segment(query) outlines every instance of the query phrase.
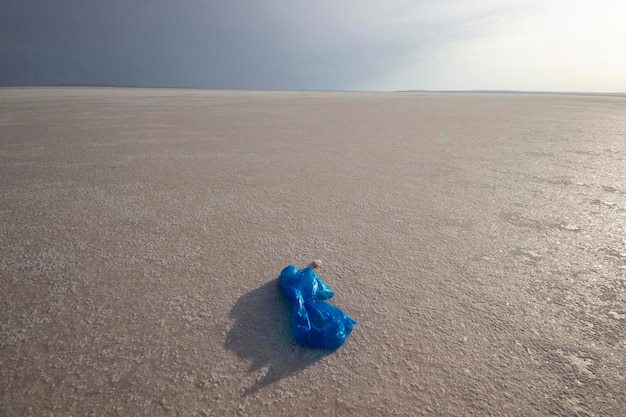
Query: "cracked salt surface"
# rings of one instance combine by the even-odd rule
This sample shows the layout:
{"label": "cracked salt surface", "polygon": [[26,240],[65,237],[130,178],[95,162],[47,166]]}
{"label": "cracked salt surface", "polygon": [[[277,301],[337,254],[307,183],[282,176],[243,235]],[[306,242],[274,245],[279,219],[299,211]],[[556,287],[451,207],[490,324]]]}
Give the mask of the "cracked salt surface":
{"label": "cracked salt surface", "polygon": [[[260,416],[301,415],[527,415],[624,416],[626,319],[624,189],[624,99],[574,96],[226,91],[158,89],[0,89],[0,415],[256,415]],[[326,261],[320,273],[336,293],[334,302],[361,322],[341,349],[328,353],[297,346],[290,337],[290,307],[275,282],[282,267],[291,263],[302,266],[318,257]]]}

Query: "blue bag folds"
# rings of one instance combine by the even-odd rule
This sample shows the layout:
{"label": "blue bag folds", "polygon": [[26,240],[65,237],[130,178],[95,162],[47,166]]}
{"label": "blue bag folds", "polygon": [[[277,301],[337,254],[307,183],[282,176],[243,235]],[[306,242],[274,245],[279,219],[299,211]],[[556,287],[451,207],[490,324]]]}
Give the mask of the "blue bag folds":
{"label": "blue bag folds", "polygon": [[279,284],[288,299],[293,305],[294,309],[292,323],[292,334],[297,342],[318,348],[335,349],[343,345],[347,337],[351,333],[353,325],[358,323],[338,308],[323,301],[333,297],[333,292],[310,267],[299,270],[292,264],[282,270],[279,279]]}

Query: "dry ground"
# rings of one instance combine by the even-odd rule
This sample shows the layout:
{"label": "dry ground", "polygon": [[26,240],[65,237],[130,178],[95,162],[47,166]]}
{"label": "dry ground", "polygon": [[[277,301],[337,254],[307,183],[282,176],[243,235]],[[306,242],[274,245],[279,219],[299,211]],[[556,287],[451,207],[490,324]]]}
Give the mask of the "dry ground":
{"label": "dry ground", "polygon": [[[391,93],[360,93],[57,88],[53,89],[0,89],[0,416],[49,415],[206,415],[503,416],[625,416],[626,408],[626,98],[610,97]],[[304,265],[317,257],[326,261],[318,272],[337,294],[332,301],[360,322],[344,347],[332,353],[294,346],[289,333],[290,311],[275,281],[286,264]]]}

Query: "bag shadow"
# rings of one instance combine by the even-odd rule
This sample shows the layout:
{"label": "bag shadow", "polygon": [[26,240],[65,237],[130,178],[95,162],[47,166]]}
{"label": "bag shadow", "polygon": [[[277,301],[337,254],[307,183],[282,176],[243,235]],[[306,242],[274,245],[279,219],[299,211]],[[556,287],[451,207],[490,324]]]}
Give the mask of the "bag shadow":
{"label": "bag shadow", "polygon": [[252,387],[246,390],[245,395],[255,392],[269,385],[299,372],[333,352],[322,349],[314,349],[296,344],[291,334],[291,320],[293,312],[293,308],[284,295],[279,287],[278,280],[273,280],[241,296],[232,308],[230,315],[234,322],[226,338],[225,348],[236,354],[240,358],[251,362],[247,373],[259,372],[262,376]]}

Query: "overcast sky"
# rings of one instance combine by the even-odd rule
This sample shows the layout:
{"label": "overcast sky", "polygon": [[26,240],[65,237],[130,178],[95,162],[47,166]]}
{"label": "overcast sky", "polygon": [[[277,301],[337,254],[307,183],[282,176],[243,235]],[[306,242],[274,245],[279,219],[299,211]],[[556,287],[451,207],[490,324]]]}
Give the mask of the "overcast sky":
{"label": "overcast sky", "polygon": [[626,92],[626,1],[620,0],[188,0],[1,0],[0,5],[0,85],[112,84],[117,85],[215,88],[381,90],[429,89],[436,90],[483,89]]}

